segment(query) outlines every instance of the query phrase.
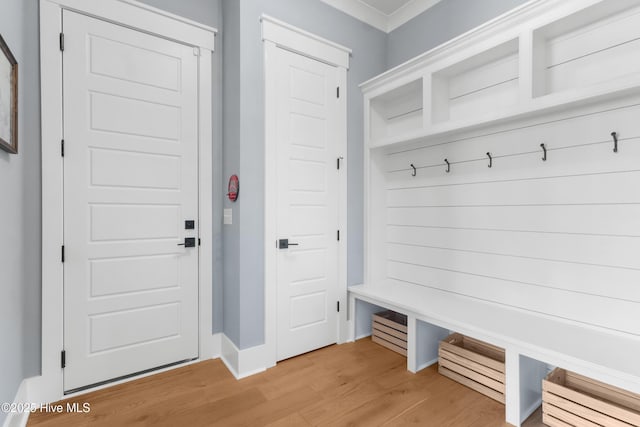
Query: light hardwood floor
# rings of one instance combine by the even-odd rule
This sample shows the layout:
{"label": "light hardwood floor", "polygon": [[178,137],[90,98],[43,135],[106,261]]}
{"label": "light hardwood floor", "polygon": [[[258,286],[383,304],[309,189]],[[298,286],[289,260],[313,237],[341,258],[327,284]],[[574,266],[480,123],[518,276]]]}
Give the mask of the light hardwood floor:
{"label": "light hardwood floor", "polygon": [[[435,365],[414,375],[407,371],[405,358],[366,339],[352,343],[329,347],[284,361],[266,372],[238,381],[230,374],[220,360],[206,361],[73,398],[70,402],[91,403],[91,412],[86,414],[55,414],[33,413],[27,426],[173,426],[414,426],[505,427],[504,406],[480,394],[439,375]],[[528,427],[541,425],[536,419]]]}

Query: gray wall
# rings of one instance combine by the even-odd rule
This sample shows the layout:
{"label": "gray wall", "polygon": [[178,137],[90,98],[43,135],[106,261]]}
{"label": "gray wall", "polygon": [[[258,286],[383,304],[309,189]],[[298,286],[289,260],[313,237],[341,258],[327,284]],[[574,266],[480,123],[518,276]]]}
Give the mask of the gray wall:
{"label": "gray wall", "polygon": [[[0,150],[0,363],[0,402],[12,402],[22,378],[40,374],[40,317],[41,313],[40,256],[41,239],[40,234],[40,143],[38,31],[38,8],[36,0],[3,0],[0,14],[0,32],[12,51],[19,64],[19,155],[12,155]],[[0,413],[0,425],[7,414]]]}
{"label": "gray wall", "polygon": [[240,342],[240,310],[241,298],[239,269],[241,265],[245,268],[253,268],[253,260],[244,259],[240,264],[240,229],[239,216],[245,195],[244,176],[240,174],[240,73],[240,2],[223,0],[222,5],[225,30],[222,36],[224,55],[223,65],[224,87],[223,91],[224,119],[223,139],[224,143],[223,154],[224,158],[223,175],[226,179],[233,174],[237,174],[241,177],[239,193],[240,199],[237,203],[230,202],[228,198],[224,197],[224,207],[233,210],[233,224],[223,226],[224,262],[224,286],[223,299],[224,333],[236,344]]}
{"label": "gray wall", "polygon": [[390,33],[387,40],[387,67],[392,68],[457,36],[517,6],[526,2],[528,0],[443,0],[433,7]]}
{"label": "gray wall", "polygon": [[[225,121],[225,134],[224,149],[239,153],[240,198],[234,207],[234,220],[239,222],[228,230],[226,242],[233,242],[231,258],[239,251],[242,258],[242,269],[235,269],[234,260],[225,258],[225,332],[239,348],[243,349],[264,343],[264,192],[263,187],[264,165],[264,116],[263,45],[261,38],[260,16],[264,13],[353,49],[348,78],[348,190],[349,194],[348,217],[348,285],[361,283],[363,274],[363,112],[362,97],[357,84],[385,70],[385,34],[317,0],[223,0],[223,10],[232,20],[225,21],[225,28],[239,27],[234,31],[225,33],[226,53],[239,45],[239,68],[230,69],[234,76],[225,75],[225,87],[231,92],[230,97],[239,96],[239,108],[226,96],[224,101],[240,113]],[[240,325],[232,325],[227,322],[236,320]],[[232,127],[227,134],[226,126]]]}
{"label": "gray wall", "polygon": [[222,143],[223,122],[222,103],[222,69],[223,45],[221,38],[223,21],[222,17],[221,0],[190,0],[186,1],[164,0],[139,0],[149,5],[218,29],[220,35],[216,37],[216,44],[212,62],[213,74],[213,168],[213,218],[202,218],[201,221],[213,221],[213,291],[213,322],[212,329],[214,333],[221,332],[223,328],[223,265],[222,211],[221,207],[224,188],[222,181],[223,162]]}
{"label": "gray wall", "polygon": [[[149,5],[192,20],[215,28],[222,32],[221,7],[220,0],[184,0],[180,1],[172,0],[137,0]],[[216,50],[219,48],[216,45]]]}

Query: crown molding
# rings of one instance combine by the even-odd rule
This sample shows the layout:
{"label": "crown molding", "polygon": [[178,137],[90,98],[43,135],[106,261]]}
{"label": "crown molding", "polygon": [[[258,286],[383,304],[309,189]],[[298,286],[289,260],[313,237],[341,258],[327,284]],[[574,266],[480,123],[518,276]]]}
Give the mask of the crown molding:
{"label": "crown molding", "polygon": [[387,32],[388,24],[388,16],[377,10],[357,0],[320,0],[323,2],[347,14],[372,26],[382,31]]}
{"label": "crown molding", "polygon": [[400,8],[393,13],[388,15],[359,0],[320,0],[323,2],[380,30],[386,33],[390,32],[437,4],[441,0],[413,0]]}
{"label": "crown molding", "polygon": [[442,0],[415,0],[408,3],[387,17],[387,28],[386,32],[388,33],[403,25],[409,21],[431,8]]}

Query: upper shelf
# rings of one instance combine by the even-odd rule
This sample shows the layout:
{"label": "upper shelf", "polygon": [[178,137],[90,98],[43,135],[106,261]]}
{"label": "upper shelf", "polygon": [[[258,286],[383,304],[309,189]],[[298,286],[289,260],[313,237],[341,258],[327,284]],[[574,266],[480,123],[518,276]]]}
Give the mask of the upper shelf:
{"label": "upper shelf", "polygon": [[490,22],[364,83],[362,87],[365,101],[366,135],[368,147],[378,147],[439,136],[558,109],[566,109],[584,102],[620,96],[640,90],[640,56],[636,54],[640,48],[640,0],[533,0]]}

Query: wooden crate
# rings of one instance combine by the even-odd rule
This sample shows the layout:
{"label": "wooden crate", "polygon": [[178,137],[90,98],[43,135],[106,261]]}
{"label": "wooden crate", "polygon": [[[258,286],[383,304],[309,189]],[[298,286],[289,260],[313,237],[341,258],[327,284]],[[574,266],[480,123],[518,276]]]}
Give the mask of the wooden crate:
{"label": "wooden crate", "polygon": [[372,341],[377,343],[405,356],[407,355],[407,316],[389,310],[373,314],[372,319]]}
{"label": "wooden crate", "polygon": [[505,400],[505,353],[503,349],[494,346],[459,334],[455,333],[440,342],[439,349],[439,373],[449,378],[504,404]]}
{"label": "wooden crate", "polygon": [[640,427],[640,395],[623,390],[562,369],[556,369],[543,380],[543,422],[550,427],[584,426],[586,427],[599,426],[628,427],[633,426]]}

